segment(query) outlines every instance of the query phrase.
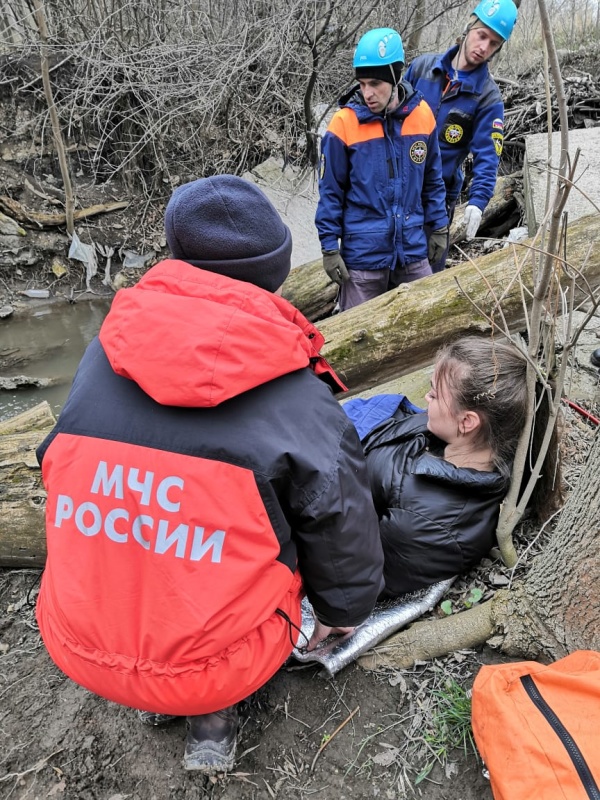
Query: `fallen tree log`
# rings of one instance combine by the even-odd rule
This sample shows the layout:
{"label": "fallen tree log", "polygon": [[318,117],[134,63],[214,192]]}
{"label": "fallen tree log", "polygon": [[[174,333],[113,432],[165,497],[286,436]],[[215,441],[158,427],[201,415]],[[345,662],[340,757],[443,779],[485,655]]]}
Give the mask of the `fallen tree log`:
{"label": "fallen tree log", "polygon": [[0,422],[0,567],[44,567],[46,555],[45,525],[44,520],[45,494],[41,473],[35,454],[36,449],[56,422],[48,403],[44,402],[34,408],[6,421]]}
{"label": "fallen tree log", "polygon": [[[356,393],[423,367],[432,362],[439,347],[450,338],[459,335],[491,332],[491,326],[485,315],[501,320],[496,301],[501,298],[502,312],[512,333],[525,327],[524,293],[517,276],[519,272],[526,295],[532,284],[533,257],[528,257],[532,240],[527,240],[440,273],[402,286],[353,309],[321,321],[318,326],[325,338],[323,353],[352,392]],[[579,301],[589,296],[588,283],[592,288],[600,285],[600,250],[592,245],[600,233],[600,214],[593,214],[569,225],[566,250],[568,263],[584,272],[576,281],[576,296]],[[571,280],[563,270],[562,281]]]}
{"label": "fallen tree log", "polygon": [[[26,209],[17,201],[7,196],[0,196],[0,206],[9,216],[25,225],[36,225],[40,227],[46,227],[61,226],[66,224],[66,213],[55,213],[39,212]],[[123,209],[129,205],[129,201],[115,201],[107,203],[94,205],[74,212],[73,217],[76,221],[101,214]]]}
{"label": "fallen tree log", "polygon": [[[469,298],[484,312],[498,316],[495,310],[496,295],[502,295],[502,310],[511,329],[518,330],[524,326],[522,290],[515,278],[521,258],[528,253],[524,242],[481,258],[474,264],[466,264],[399,288],[354,309],[321,322],[319,326],[325,337],[323,352],[349,387],[350,395],[365,392],[431,364],[437,350],[446,339],[460,334],[490,332],[490,325],[484,315],[475,309]],[[45,554],[43,507],[44,493],[34,451],[53,424],[52,413],[35,429],[29,423],[17,430],[6,430],[7,422],[0,425],[0,566],[43,566]],[[600,251],[591,247],[600,230],[600,215],[596,214],[569,225],[567,249],[569,263],[584,268],[584,277],[592,287],[600,284]],[[520,275],[525,286],[531,286],[532,258],[525,258]],[[584,296],[584,279],[579,279],[579,295]]]}
{"label": "fallen tree log", "polygon": [[[292,270],[283,287],[283,295],[311,321],[319,321],[332,315],[337,294],[337,285],[332,282],[324,272],[321,258]],[[494,194],[483,215],[480,229],[484,230],[492,225],[496,226],[496,221],[505,217],[516,204],[515,193],[522,188],[522,172],[498,178]],[[450,244],[457,244],[465,239],[466,227],[464,223],[464,214],[467,203],[456,208],[453,222],[450,231]]]}

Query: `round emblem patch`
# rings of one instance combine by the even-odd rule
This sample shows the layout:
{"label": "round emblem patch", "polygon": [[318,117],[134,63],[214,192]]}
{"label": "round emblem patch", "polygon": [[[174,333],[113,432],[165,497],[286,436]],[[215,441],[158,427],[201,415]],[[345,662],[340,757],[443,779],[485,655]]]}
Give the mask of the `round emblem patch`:
{"label": "round emblem patch", "polygon": [[503,134],[495,132],[494,131],[491,135],[495,148],[497,156],[500,157],[502,153],[503,147]]}
{"label": "round emblem patch", "polygon": [[451,144],[455,144],[459,143],[462,138],[464,133],[463,129],[460,125],[456,124],[450,124],[445,128],[444,136],[447,142]]}
{"label": "round emblem patch", "polygon": [[410,149],[409,153],[411,160],[415,163],[420,164],[424,162],[426,158],[427,154],[427,144],[423,141],[418,141],[413,143]]}

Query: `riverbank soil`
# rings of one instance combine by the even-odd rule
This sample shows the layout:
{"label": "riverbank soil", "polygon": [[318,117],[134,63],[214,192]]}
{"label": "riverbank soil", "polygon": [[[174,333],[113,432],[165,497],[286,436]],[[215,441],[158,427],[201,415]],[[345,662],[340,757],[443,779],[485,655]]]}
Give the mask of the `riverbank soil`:
{"label": "riverbank soil", "polygon": [[[140,725],[135,712],[97,698],[62,675],[50,661],[36,631],[32,605],[38,574],[32,571],[10,571],[1,576],[0,599],[3,614],[2,647],[2,711],[0,717],[2,764],[0,796],[4,798],[63,798],[71,800],[138,798],[232,798],[307,797],[340,798],[407,797],[416,776],[415,765],[405,761],[410,743],[406,736],[421,738],[427,721],[419,706],[427,701],[428,688],[452,675],[469,679],[489,654],[462,653],[445,663],[421,665],[405,673],[367,673],[353,664],[334,679],[322,678],[315,666],[285,667],[243,707],[236,768],[230,776],[209,779],[184,770],[181,763],[185,733],[184,719],[158,729]],[[437,767],[414,796],[450,800],[485,800],[492,796],[477,757],[452,754],[445,770]],[[434,755],[426,752],[422,754],[424,768]],[[356,711],[339,733],[333,732]]]}
{"label": "riverbank soil", "polygon": [[[134,711],[100,699],[66,678],[51,662],[39,637],[34,608],[41,573],[35,570],[0,570],[0,798],[18,800],[55,797],[64,800],[199,800],[272,800],[276,798],[360,798],[444,800],[493,800],[483,765],[470,741],[468,727],[457,735],[447,724],[448,709],[468,710],[468,692],[481,665],[508,660],[489,648],[456,652],[444,658],[415,664],[412,669],[369,672],[354,663],[330,679],[315,665],[286,664],[266,686],[243,704],[236,767],[230,775],[208,778],[185,771],[181,763],[186,729],[183,718],[162,728],[143,727]],[[456,582],[446,596],[455,614],[472,602],[486,602],[496,590],[525,577],[530,564],[543,547],[548,530],[541,534],[525,521],[515,536],[520,561],[512,575],[499,560],[486,559],[478,568]],[[588,418],[565,407],[564,475],[567,488],[578,480],[595,428]],[[440,605],[430,613],[443,617]],[[598,416],[598,408],[588,405],[589,412]]]}

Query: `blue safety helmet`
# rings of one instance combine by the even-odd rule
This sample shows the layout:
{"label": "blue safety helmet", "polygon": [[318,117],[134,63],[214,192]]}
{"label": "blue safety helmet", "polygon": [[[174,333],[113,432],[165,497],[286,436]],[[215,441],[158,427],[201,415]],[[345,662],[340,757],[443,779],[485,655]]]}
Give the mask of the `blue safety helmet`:
{"label": "blue safety helmet", "polygon": [[504,41],[508,40],[512,32],[517,19],[518,11],[516,6],[513,0],[482,0],[472,12],[484,25],[492,30],[500,36]]}
{"label": "blue safety helmet", "polygon": [[389,28],[377,28],[369,31],[362,36],[357,45],[354,53],[353,68],[377,67],[399,63],[404,66],[405,55],[401,36],[396,30]]}

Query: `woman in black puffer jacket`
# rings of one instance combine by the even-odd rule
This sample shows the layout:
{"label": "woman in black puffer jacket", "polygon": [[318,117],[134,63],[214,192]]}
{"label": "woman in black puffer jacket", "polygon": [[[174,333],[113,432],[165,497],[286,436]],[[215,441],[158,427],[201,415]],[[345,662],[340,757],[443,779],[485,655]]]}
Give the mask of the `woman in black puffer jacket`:
{"label": "woman in black puffer jacket", "polygon": [[[495,532],[501,503],[509,489],[513,458],[526,417],[527,403],[526,377],[527,361],[515,345],[494,342],[480,337],[465,337],[448,346],[439,353],[427,396],[428,411],[417,409],[403,395],[380,395],[366,400],[356,399],[344,403],[344,408],[357,427],[366,454],[371,488],[379,519],[385,559],[384,575],[387,597],[416,590],[466,571],[488,554],[495,542]],[[540,516],[551,513],[559,500],[557,460],[557,441],[552,443],[530,507]],[[547,416],[539,407],[536,413],[536,430],[543,430]]]}

